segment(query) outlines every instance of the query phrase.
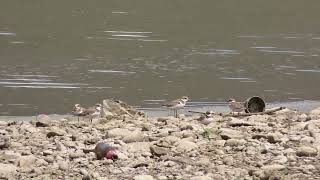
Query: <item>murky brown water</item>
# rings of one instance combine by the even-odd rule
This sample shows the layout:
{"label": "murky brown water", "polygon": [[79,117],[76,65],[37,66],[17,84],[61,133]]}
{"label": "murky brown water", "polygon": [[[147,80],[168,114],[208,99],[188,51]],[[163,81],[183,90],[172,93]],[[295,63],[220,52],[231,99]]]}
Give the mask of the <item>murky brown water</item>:
{"label": "murky brown water", "polygon": [[239,2],[228,0],[223,1],[205,0],[200,1],[168,0],[155,1],[145,0],[133,0],[86,1],[82,0],[21,2],[5,0],[0,3],[0,115],[33,115],[39,113],[57,113],[62,114],[70,111],[75,103],[90,105],[104,98],[121,99],[137,106],[146,107],[158,107],[162,100],[188,95],[197,104],[207,104],[207,102],[221,102],[231,96],[241,100],[253,95],[259,95],[269,102],[308,99],[319,100],[320,78],[320,32],[319,13],[320,1],[307,2],[298,0],[282,1],[271,0],[267,1],[252,0]]}

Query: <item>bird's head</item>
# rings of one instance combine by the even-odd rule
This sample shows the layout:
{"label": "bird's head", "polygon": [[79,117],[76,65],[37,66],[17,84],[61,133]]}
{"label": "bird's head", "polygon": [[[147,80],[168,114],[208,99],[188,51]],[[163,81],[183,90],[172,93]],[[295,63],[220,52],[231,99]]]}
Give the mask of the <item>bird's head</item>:
{"label": "bird's head", "polygon": [[186,102],[190,99],[186,96],[183,96],[181,99],[182,101]]}

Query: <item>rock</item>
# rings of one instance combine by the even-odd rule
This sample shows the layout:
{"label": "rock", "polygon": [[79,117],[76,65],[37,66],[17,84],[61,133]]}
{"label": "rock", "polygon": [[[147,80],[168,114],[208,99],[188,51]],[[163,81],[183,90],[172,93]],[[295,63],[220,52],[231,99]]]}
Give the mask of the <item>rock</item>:
{"label": "rock", "polygon": [[81,174],[85,176],[89,174],[87,170],[83,168],[81,168],[80,171]]}
{"label": "rock", "polygon": [[137,130],[135,131],[128,133],[130,134],[125,135],[123,139],[122,138],[123,142],[128,143],[136,142],[140,142],[144,140],[144,135],[141,131]]}
{"label": "rock", "polygon": [[0,121],[0,126],[8,126],[8,122],[4,121]]}
{"label": "rock", "polygon": [[286,156],[280,155],[278,157],[277,155],[274,159],[274,162],[278,164],[285,164],[288,160]]}
{"label": "rock", "polygon": [[223,158],[223,163],[227,165],[232,165],[234,162],[234,160],[232,156],[227,156]]}
{"label": "rock", "polygon": [[262,170],[270,171],[274,171],[283,170],[286,168],[284,165],[277,164],[274,164],[270,165],[266,165],[261,167]]}
{"label": "rock", "polygon": [[306,114],[302,114],[298,116],[298,121],[303,122],[308,120],[308,116]]}
{"label": "rock", "polygon": [[40,131],[38,130],[40,129],[36,128],[30,124],[28,123],[23,123],[20,127],[19,129],[20,133],[28,132],[31,133],[35,133]]}
{"label": "rock", "polygon": [[313,115],[320,115],[320,107],[319,107],[315,109],[310,111],[310,114]]}
{"label": "rock", "polygon": [[57,164],[59,164],[59,169],[63,171],[64,171],[68,170],[68,166],[69,166],[67,162],[63,161],[61,161]]}
{"label": "rock", "polygon": [[54,157],[50,155],[49,156],[45,156],[44,160],[49,163],[53,163],[54,161]]}
{"label": "rock", "polygon": [[225,145],[226,141],[227,140],[215,140],[217,141],[213,141],[212,144],[212,145],[222,147]]}
{"label": "rock", "polygon": [[153,180],[154,179],[153,176],[149,175],[136,175],[138,176],[134,176],[133,179],[134,180]]}
{"label": "rock", "polygon": [[24,168],[31,168],[36,160],[36,157],[32,155],[28,155],[30,156],[21,156],[18,160],[19,167]]}
{"label": "rock", "polygon": [[157,179],[160,180],[167,180],[168,179],[167,176],[158,176]]}
{"label": "rock", "polygon": [[10,139],[7,137],[1,137],[0,135],[0,149],[2,149],[9,148],[11,143],[10,144]]}
{"label": "rock", "polygon": [[66,151],[66,147],[61,143],[60,142],[56,142],[56,150],[59,151]]}
{"label": "rock", "polygon": [[37,159],[35,163],[36,166],[38,167],[43,166],[47,166],[48,164],[48,162],[43,159]]}
{"label": "rock", "polygon": [[304,137],[300,139],[300,143],[304,145],[312,145],[310,144],[314,143],[315,139],[312,137],[307,136],[305,137]]}
{"label": "rock", "polygon": [[73,159],[83,157],[84,155],[84,153],[79,151],[80,152],[70,152],[69,154],[69,158]]}
{"label": "rock", "polygon": [[116,128],[109,130],[107,133],[107,137],[110,138],[120,137],[124,138],[122,137],[127,136],[132,132],[130,130],[121,128]]}
{"label": "rock", "polygon": [[84,144],[88,145],[97,144],[98,142],[99,140],[100,142],[100,138],[96,138],[98,137],[94,138],[90,138],[85,140],[84,143]]}
{"label": "rock", "polygon": [[317,149],[316,149],[312,147],[307,146],[303,146],[299,148],[298,149],[296,153],[296,155],[301,157],[304,156],[310,157],[313,156],[317,156],[318,152]]}
{"label": "rock", "polygon": [[51,155],[54,153],[50,150],[47,150],[43,151],[43,153],[44,156]]}
{"label": "rock", "polygon": [[131,106],[126,103],[119,100],[115,101],[108,99],[104,100],[103,101],[103,110],[102,115],[103,113],[103,117],[114,116],[126,115],[133,116],[137,115],[144,116],[144,113],[138,111]]}
{"label": "rock", "polygon": [[40,114],[42,115],[38,115],[36,118],[35,125],[37,127],[48,127],[50,124],[50,120],[51,120],[49,116],[44,114]]}
{"label": "rock", "polygon": [[233,127],[244,126],[252,126],[252,123],[248,122],[249,121],[244,121],[244,120],[231,117],[230,119],[232,120],[228,122],[228,125]]}
{"label": "rock", "polygon": [[53,128],[52,126],[47,134],[47,137],[50,138],[56,136],[64,136],[66,133],[67,135],[66,131],[58,127],[53,126]]}
{"label": "rock", "polygon": [[277,132],[278,133],[271,133],[267,134],[267,139],[269,143],[277,143],[282,142],[282,139],[283,135],[282,134]]}
{"label": "rock", "polygon": [[211,177],[207,176],[193,176],[195,177],[191,177],[190,180],[213,180]]}
{"label": "rock", "polygon": [[170,150],[168,148],[160,147],[153,145],[154,146],[150,146],[150,150],[153,155],[158,156],[167,155]]}
{"label": "rock", "polygon": [[221,128],[220,131],[220,133],[219,133],[221,137],[223,140],[234,139],[242,139],[244,138],[243,134],[239,131],[226,128]]}
{"label": "rock", "polygon": [[178,151],[188,152],[197,148],[198,148],[198,145],[196,143],[186,140],[182,139],[184,140],[179,141],[176,143],[175,144],[177,148]]}
{"label": "rock", "polygon": [[11,173],[16,173],[17,169],[17,167],[11,164],[8,164],[0,163],[0,177],[2,176],[6,176]]}
{"label": "rock", "polygon": [[228,139],[225,144],[225,146],[238,146],[243,145],[247,142],[245,140],[241,139]]}

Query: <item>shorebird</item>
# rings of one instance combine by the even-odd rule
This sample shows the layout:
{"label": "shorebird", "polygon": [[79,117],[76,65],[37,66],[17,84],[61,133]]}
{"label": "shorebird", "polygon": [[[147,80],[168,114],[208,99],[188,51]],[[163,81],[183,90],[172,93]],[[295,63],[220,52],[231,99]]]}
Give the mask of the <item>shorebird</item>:
{"label": "shorebird", "polygon": [[190,99],[186,96],[184,96],[180,99],[177,99],[162,105],[163,106],[174,110],[174,115],[177,119],[178,115],[178,109],[182,109],[186,104],[186,102]]}
{"label": "shorebird", "polygon": [[233,115],[235,113],[233,112],[238,112],[238,114],[244,110],[245,110],[244,103],[240,102],[237,102],[235,99],[231,98],[227,101],[228,103],[228,105],[232,112]]}
{"label": "shorebird", "polygon": [[206,111],[206,112],[202,114],[200,118],[196,119],[199,121],[203,124],[206,125],[211,124],[209,123],[213,122],[213,115],[216,114],[212,111]]}
{"label": "shorebird", "polygon": [[85,108],[81,107],[80,104],[76,104],[75,103],[74,108],[72,112],[73,115],[78,117],[78,121],[79,121],[79,117],[83,115],[82,114]]}
{"label": "shorebird", "polygon": [[84,109],[80,116],[83,116],[90,119],[91,124],[93,119],[101,116],[102,106],[102,105],[98,103],[93,107],[91,107],[87,109]]}

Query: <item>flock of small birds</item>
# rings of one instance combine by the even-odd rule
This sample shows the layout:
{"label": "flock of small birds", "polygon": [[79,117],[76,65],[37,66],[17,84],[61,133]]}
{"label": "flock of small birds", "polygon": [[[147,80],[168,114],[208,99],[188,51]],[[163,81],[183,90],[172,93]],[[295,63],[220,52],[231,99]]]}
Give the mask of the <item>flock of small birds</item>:
{"label": "flock of small birds", "polygon": [[80,104],[75,104],[72,113],[73,115],[78,117],[78,122],[80,117],[82,117],[89,118],[91,123],[94,118],[97,118],[101,116],[102,106],[102,105],[98,103],[93,107],[85,108],[80,106]]}
{"label": "flock of small birds", "polygon": [[[72,113],[73,115],[78,117],[78,122],[80,118],[80,117],[87,118],[89,119],[91,123],[94,118],[98,118],[101,117],[102,105],[98,103],[93,107],[85,108],[83,106],[82,108],[80,104],[75,104]],[[184,108],[184,107],[189,100],[188,96],[183,96],[182,98],[171,101],[162,105],[162,106],[173,110],[174,112],[174,117],[178,118],[178,110]],[[240,102],[237,102],[234,98],[230,98],[227,102],[230,109],[232,113],[236,113],[235,112],[239,113],[245,110],[244,103]],[[213,115],[216,114],[212,111],[208,111],[204,113],[203,113],[201,117],[198,120],[202,122],[204,124],[210,124],[213,120]]]}

